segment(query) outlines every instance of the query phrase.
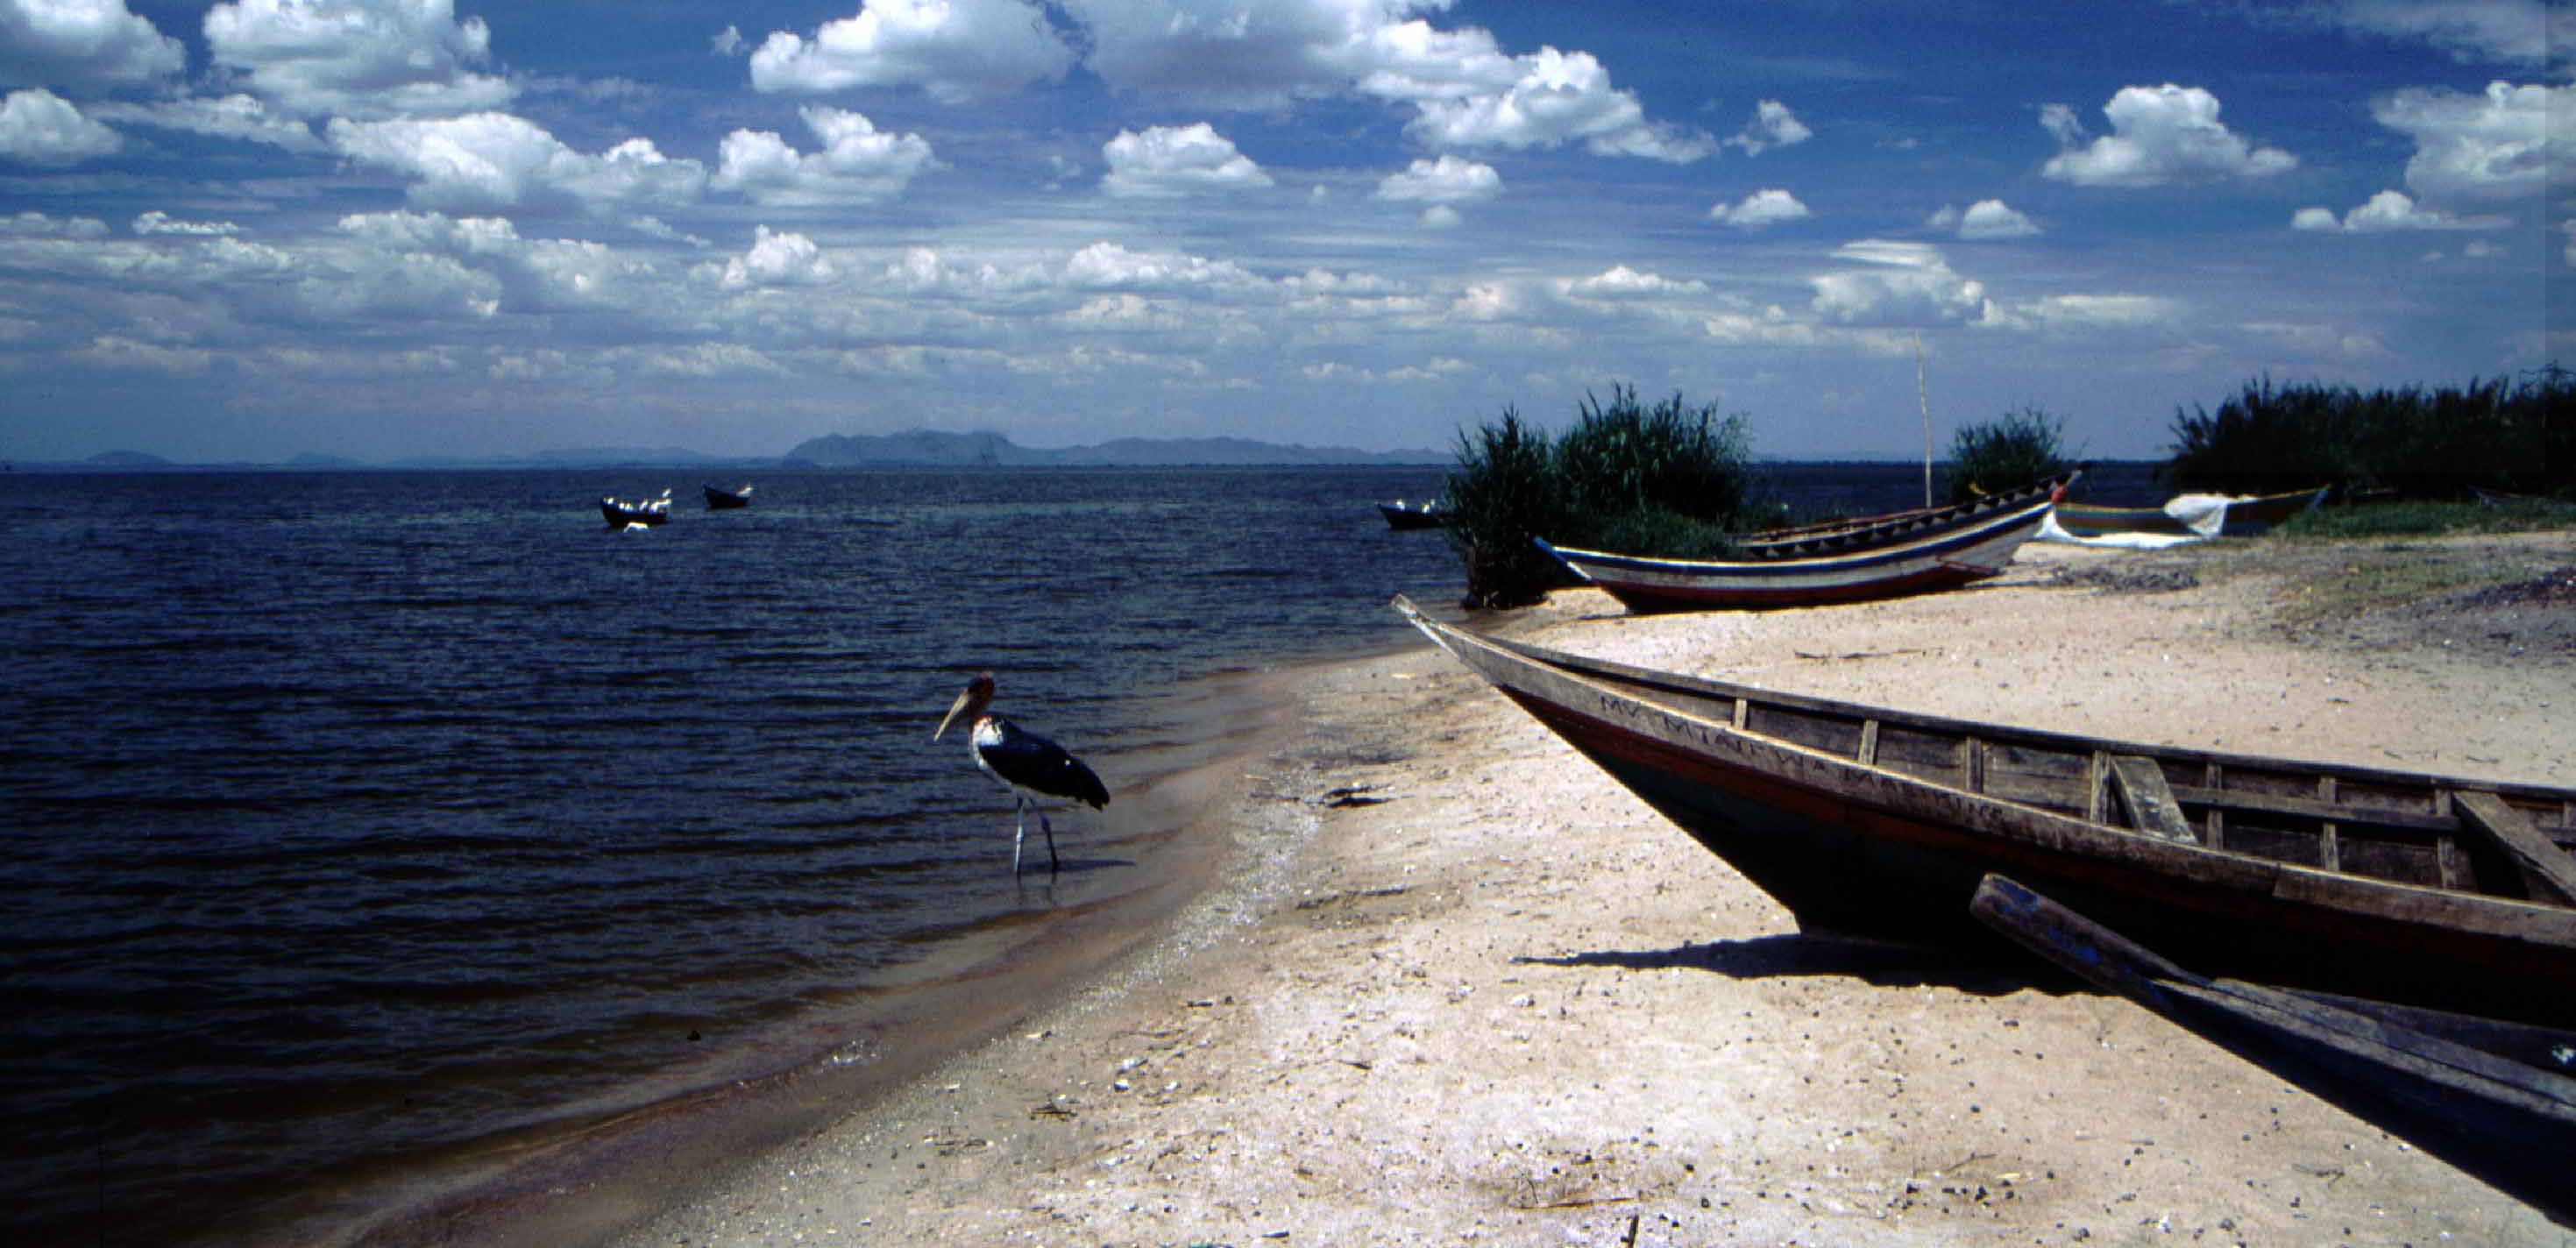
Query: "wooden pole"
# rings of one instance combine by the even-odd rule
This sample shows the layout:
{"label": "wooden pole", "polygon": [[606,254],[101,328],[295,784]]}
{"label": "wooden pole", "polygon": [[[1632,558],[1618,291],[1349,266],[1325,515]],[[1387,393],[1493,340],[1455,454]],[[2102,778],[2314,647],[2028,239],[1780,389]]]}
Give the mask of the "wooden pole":
{"label": "wooden pole", "polygon": [[1933,506],[1932,464],[1933,460],[1932,433],[1928,407],[1928,390],[1925,379],[1923,351],[1919,331],[1913,335],[1917,366],[1918,400],[1921,407],[1924,437],[1924,507]]}

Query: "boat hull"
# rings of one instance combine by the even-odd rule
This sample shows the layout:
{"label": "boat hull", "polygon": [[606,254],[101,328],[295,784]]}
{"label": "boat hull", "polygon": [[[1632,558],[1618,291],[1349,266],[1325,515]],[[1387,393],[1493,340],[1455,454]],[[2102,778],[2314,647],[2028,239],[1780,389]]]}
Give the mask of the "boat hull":
{"label": "boat hull", "polygon": [[602,499],[601,510],[607,524],[620,526],[634,524],[658,526],[667,523],[668,513],[666,508],[649,505],[630,506],[621,504],[612,499]]}
{"label": "boat hull", "polygon": [[[2231,975],[2475,1013],[2576,1027],[2576,908],[2359,875],[2155,836],[1779,741],[1696,707],[1707,690],[1623,680],[1589,674],[1529,656],[1573,659],[1451,630],[1415,615],[1427,634],[1605,771],[1787,908],[1802,928],[1994,951],[1996,938],[1970,919],[1967,902],[1986,873],[2006,873],[2122,928]],[[1961,764],[1994,791],[2043,782],[2013,767],[2058,765],[2042,755],[2145,751],[2145,746],[2028,737],[1971,745],[1979,760]],[[1852,736],[1891,749],[1921,726],[1890,718],[1883,728],[1854,726]],[[2347,770],[2349,787],[2397,794],[2420,779]],[[2166,764],[2176,771],[2214,762],[2255,772],[2260,762],[2199,755]],[[2521,793],[2521,802],[2563,818],[2565,798]],[[1769,711],[1750,698],[1739,703],[1757,725]],[[2488,861],[2477,874],[2498,877],[2506,870]],[[2429,824],[2430,814],[2386,817]]]}
{"label": "boat hull", "polygon": [[[2080,537],[2098,537],[2116,533],[2145,533],[2163,536],[2208,536],[2160,507],[2122,507],[2061,503],[2056,514],[2057,524],[2069,534]],[[2320,504],[2328,487],[2319,488],[2246,498],[2227,504],[2218,532],[2242,536],[2262,532]]]}
{"label": "boat hull", "polygon": [[1822,556],[1722,561],[1655,559],[1539,544],[1577,574],[1639,613],[1678,610],[1782,608],[1874,600],[1949,589],[2000,575],[2021,545],[2037,535],[2053,504],[2053,495],[1955,527],[1888,545]]}

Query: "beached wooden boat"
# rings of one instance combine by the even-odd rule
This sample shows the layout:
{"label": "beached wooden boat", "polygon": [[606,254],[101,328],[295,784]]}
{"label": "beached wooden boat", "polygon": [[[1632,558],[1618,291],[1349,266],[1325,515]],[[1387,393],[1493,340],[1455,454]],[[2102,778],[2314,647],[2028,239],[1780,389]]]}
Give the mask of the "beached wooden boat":
{"label": "beached wooden boat", "polygon": [[2010,879],[1988,875],[1972,898],[1971,911],[1990,927],[2095,987],[2120,994],[2363,1117],[2566,1222],[2576,1215],[2576,1187],[2567,1183],[2566,1160],[2576,1149],[2576,1032],[2202,976]]}
{"label": "beached wooden boat", "polygon": [[2320,487],[2274,494],[2223,499],[2219,496],[2184,496],[2157,507],[2123,507],[2061,502],[2056,514],[2058,526],[2077,537],[2096,537],[2114,533],[2145,533],[2170,536],[2216,537],[2222,533],[2238,535],[2256,534],[2321,504],[2330,487]]}
{"label": "beached wooden boat", "polygon": [[1390,527],[1397,530],[1414,530],[1436,528],[1445,524],[1446,518],[1436,500],[1428,500],[1417,503],[1399,499],[1389,503],[1378,503],[1377,508]]}
{"label": "beached wooden boat", "polygon": [[658,499],[628,501],[609,496],[603,497],[600,504],[603,517],[610,526],[620,527],[631,525],[661,525],[668,521],[671,502],[669,489],[665,489]]}
{"label": "beached wooden boat", "polygon": [[1946,589],[1999,575],[2021,545],[2037,534],[2071,477],[1961,505],[1854,522],[1851,527],[1817,526],[1818,533],[1776,529],[1748,544],[1747,558],[1727,560],[1663,559],[1538,544],[1579,576],[1637,612],[1799,606],[1871,600]]}
{"label": "beached wooden boat", "polygon": [[754,486],[748,483],[730,490],[710,484],[702,484],[702,490],[707,508],[711,510],[744,508],[748,506]]}
{"label": "beached wooden boat", "polygon": [[2009,491],[1981,494],[1964,502],[1805,525],[1765,529],[1734,535],[1734,542],[1752,557],[1769,560],[1799,558],[1864,550],[1922,539],[2028,506],[2071,487],[2083,474],[2071,470]]}
{"label": "beached wooden boat", "polygon": [[2557,1026],[2576,1027],[2576,867],[2576,790],[2165,747],[1921,715],[1665,673],[1481,636],[1429,619],[1400,597],[1395,607],[1433,640],[1792,911],[1803,928],[1989,948],[1993,938],[1969,917],[1968,899],[1987,872],[2005,872],[2212,973]]}

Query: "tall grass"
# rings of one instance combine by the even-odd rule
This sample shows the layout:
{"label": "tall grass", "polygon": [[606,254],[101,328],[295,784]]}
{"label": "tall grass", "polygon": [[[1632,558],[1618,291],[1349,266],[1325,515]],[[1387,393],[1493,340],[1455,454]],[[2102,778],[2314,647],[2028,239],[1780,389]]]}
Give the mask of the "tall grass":
{"label": "tall grass", "polygon": [[1606,403],[1587,393],[1573,425],[1553,441],[1507,406],[1499,420],[1460,434],[1458,459],[1443,493],[1450,540],[1466,561],[1469,606],[1510,607],[1535,601],[1564,579],[1564,571],[1530,540],[1540,536],[1557,543],[1672,557],[1709,557],[1734,549],[1728,535],[1760,512],[1751,501],[1757,484],[1742,416],[1719,416],[1716,405],[1690,406],[1678,393],[1651,406],[1640,403],[1633,385],[1613,384]]}
{"label": "tall grass", "polygon": [[2062,444],[2063,421],[2052,419],[2038,407],[2026,407],[1988,422],[1970,423],[1956,429],[1948,457],[1940,467],[1945,503],[1966,502],[1980,494],[2013,489],[2064,472],[2073,466],[2064,455]]}
{"label": "tall grass", "polygon": [[1457,463],[1447,478],[1442,499],[1448,541],[1461,553],[1467,572],[1467,606],[1511,607],[1538,600],[1553,583],[1557,563],[1531,542],[1531,536],[1559,531],[1565,512],[1564,496],[1556,482],[1553,449],[1544,431],[1522,420],[1508,405],[1497,421],[1460,433]]}
{"label": "tall grass", "polygon": [[2163,472],[2180,489],[2235,493],[2273,493],[2330,483],[2344,496],[2391,493],[2417,499],[2461,499],[2479,489],[2576,498],[2576,376],[2553,365],[2512,382],[2505,378],[2475,379],[2461,387],[2357,389],[2316,384],[2276,386],[2268,376],[2249,383],[2215,410],[2175,411],[2173,453]]}

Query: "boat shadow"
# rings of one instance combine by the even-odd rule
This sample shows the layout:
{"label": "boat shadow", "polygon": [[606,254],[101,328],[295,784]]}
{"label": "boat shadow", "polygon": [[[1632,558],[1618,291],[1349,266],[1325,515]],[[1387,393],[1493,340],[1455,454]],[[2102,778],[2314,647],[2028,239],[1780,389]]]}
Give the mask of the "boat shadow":
{"label": "boat shadow", "polygon": [[1684,944],[1661,950],[1595,950],[1555,956],[1515,956],[1513,964],[1634,970],[1679,969],[1706,971],[1738,980],[1811,976],[1842,976],[1884,987],[1940,986],[1980,995],[2000,996],[2039,985],[2027,969],[2012,964],[1999,948],[1992,957],[1945,948],[1820,933],[1788,933],[1734,940]]}

